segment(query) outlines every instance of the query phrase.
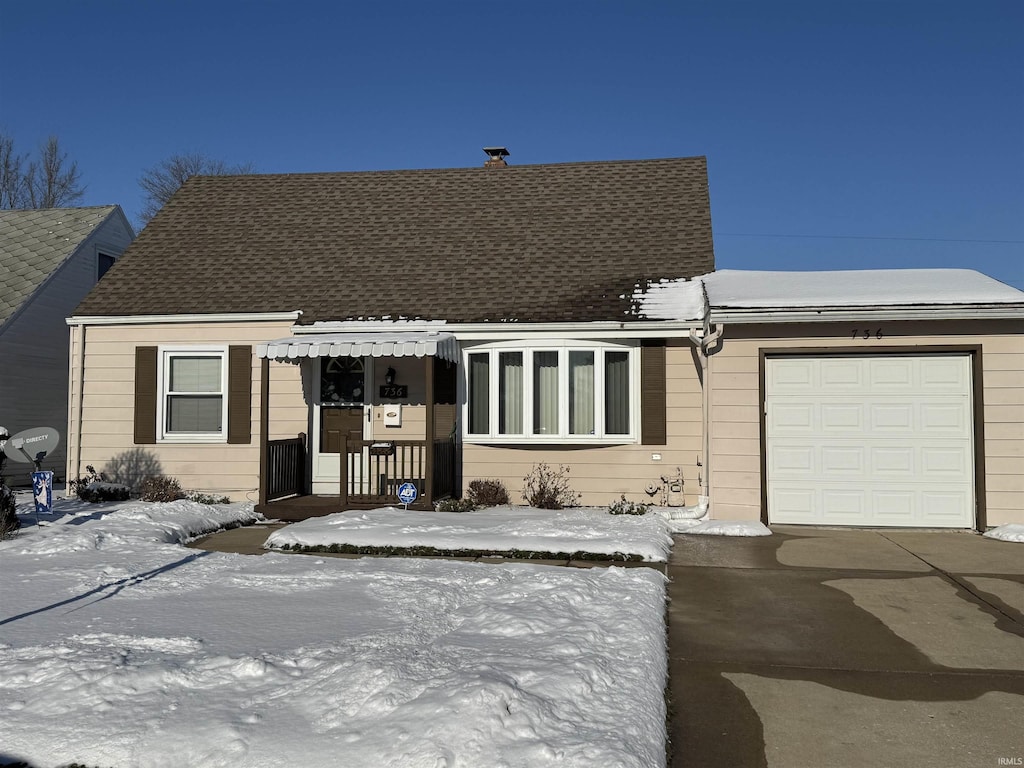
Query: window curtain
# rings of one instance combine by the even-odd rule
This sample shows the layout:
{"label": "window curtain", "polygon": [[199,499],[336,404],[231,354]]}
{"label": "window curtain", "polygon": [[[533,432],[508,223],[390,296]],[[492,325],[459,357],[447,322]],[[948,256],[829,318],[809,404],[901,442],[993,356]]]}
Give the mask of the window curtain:
{"label": "window curtain", "polygon": [[535,434],[557,434],[559,417],[558,406],[558,351],[536,351],[533,358],[533,430]]}
{"label": "window curtain", "polygon": [[593,351],[569,351],[569,411],[570,433],[577,435],[589,435],[595,433],[595,372]]}
{"label": "window curtain", "polygon": [[605,434],[629,434],[630,430],[629,363],[629,353],[624,351],[607,351],[605,355]]}
{"label": "window curtain", "polygon": [[499,434],[523,434],[523,352],[501,352],[499,356]]}
{"label": "window curtain", "polygon": [[486,434],[490,431],[489,420],[489,354],[469,354],[468,386],[469,392],[469,434]]}

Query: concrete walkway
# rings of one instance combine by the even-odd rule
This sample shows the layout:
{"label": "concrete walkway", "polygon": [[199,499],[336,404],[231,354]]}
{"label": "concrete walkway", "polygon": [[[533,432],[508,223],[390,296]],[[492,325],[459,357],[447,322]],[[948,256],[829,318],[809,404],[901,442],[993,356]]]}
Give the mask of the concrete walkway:
{"label": "concrete walkway", "polygon": [[931,768],[985,768],[1024,763],[1024,546],[965,533],[841,530],[776,527],[771,538],[677,536],[668,569],[670,581],[671,764],[672,768],[846,768],[927,766]]}

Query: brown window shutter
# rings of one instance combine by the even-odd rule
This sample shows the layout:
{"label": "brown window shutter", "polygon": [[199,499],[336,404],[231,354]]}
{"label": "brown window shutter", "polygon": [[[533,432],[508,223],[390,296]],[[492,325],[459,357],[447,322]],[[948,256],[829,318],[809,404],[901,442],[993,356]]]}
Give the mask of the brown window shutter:
{"label": "brown window shutter", "polygon": [[666,348],[663,340],[643,341],[641,352],[641,442],[645,445],[665,445],[667,440],[666,409],[667,405],[666,392]]}
{"label": "brown window shutter", "polygon": [[247,444],[251,442],[251,420],[252,408],[251,403],[252,381],[252,346],[230,346],[228,362],[228,430],[227,443],[232,444]]}
{"label": "brown window shutter", "polygon": [[135,354],[134,430],[134,444],[155,444],[157,435],[157,403],[158,393],[157,370],[157,347],[136,347]]}

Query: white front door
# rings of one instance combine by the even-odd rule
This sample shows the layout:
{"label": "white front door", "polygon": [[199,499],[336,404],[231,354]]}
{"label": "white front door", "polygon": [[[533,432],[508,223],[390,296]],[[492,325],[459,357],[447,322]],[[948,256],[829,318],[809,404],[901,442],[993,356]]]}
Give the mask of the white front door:
{"label": "white front door", "polygon": [[[372,428],[368,391],[372,383],[372,367],[365,358],[358,357],[339,357],[335,358],[320,358],[316,361],[314,378],[312,488],[313,494],[338,494],[340,489],[341,460],[347,461],[350,480],[350,490],[358,490],[365,476],[364,468],[367,451],[354,443],[370,439]],[[339,453],[340,438],[343,434],[347,438],[348,450],[345,456]]]}
{"label": "white front door", "polygon": [[765,367],[765,425],[768,519],[774,523],[869,526],[974,528],[975,522],[975,494],[971,357],[966,354],[894,354],[871,356],[768,356]]}

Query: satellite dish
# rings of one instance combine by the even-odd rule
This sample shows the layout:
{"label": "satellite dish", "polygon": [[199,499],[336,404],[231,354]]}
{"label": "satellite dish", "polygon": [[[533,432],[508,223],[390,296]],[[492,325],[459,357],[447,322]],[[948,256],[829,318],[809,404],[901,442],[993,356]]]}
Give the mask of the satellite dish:
{"label": "satellite dish", "polygon": [[9,438],[0,448],[8,458],[18,462],[29,463],[35,463],[41,461],[56,449],[59,443],[59,434],[56,429],[48,427],[39,427],[22,431]]}

